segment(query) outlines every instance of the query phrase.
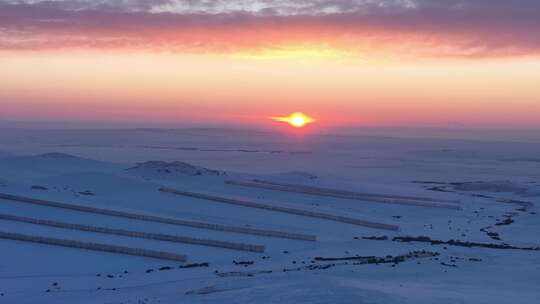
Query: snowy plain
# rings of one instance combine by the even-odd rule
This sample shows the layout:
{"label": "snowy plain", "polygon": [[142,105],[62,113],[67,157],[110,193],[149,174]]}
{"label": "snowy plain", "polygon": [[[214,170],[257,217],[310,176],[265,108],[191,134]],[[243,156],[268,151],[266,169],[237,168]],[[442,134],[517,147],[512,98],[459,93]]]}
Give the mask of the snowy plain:
{"label": "snowy plain", "polygon": [[[537,211],[540,192],[540,137],[518,138],[434,138],[414,136],[351,134],[311,134],[299,135],[232,129],[121,129],[51,130],[0,129],[0,193],[78,205],[201,222],[291,232],[318,236],[316,242],[285,239],[171,225],[42,206],[0,199],[0,213],[70,223],[261,245],[266,246],[263,254],[58,228],[0,219],[0,231],[148,249],[185,254],[188,259],[186,263],[0,239],[0,303],[540,303],[540,216]],[[383,203],[374,201],[241,186],[225,182],[253,180],[356,192],[429,198],[435,201],[459,201],[460,210]],[[282,207],[355,218],[399,226],[399,231],[381,230],[344,223],[175,195],[158,190],[164,187]],[[434,256],[418,256],[390,262],[358,263],[360,257],[387,258],[425,250]],[[428,236],[427,243],[398,238]],[[208,267],[181,267],[206,262]]]}

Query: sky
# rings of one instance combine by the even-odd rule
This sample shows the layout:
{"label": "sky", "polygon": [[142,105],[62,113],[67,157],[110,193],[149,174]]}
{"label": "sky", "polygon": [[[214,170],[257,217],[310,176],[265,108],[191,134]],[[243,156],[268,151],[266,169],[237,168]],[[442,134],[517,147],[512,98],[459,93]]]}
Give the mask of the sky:
{"label": "sky", "polygon": [[303,112],[317,120],[313,125],[332,126],[410,126],[516,128],[540,128],[540,0],[255,0],[110,0],[41,1],[37,0],[0,0],[0,120],[95,122],[99,123],[178,124],[208,124],[265,125],[275,123],[268,118],[285,116],[294,112]]}

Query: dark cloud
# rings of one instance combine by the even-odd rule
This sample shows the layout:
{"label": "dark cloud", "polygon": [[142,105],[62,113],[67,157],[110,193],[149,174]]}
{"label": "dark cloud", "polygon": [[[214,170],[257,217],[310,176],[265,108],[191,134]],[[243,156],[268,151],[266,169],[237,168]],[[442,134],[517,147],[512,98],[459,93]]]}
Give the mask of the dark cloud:
{"label": "dark cloud", "polygon": [[409,47],[440,49],[450,55],[491,56],[535,54],[540,53],[540,1],[536,0],[352,0],[317,0],[313,1],[265,0],[256,1],[222,0],[180,1],[176,0],[96,1],[83,0],[69,1],[5,1],[0,4],[0,48],[25,49],[72,47],[141,47],[222,51],[253,47],[267,47],[275,43],[295,41],[299,43],[319,42],[324,43],[346,44],[352,48],[369,40],[378,42],[382,41],[387,45],[409,41]]}

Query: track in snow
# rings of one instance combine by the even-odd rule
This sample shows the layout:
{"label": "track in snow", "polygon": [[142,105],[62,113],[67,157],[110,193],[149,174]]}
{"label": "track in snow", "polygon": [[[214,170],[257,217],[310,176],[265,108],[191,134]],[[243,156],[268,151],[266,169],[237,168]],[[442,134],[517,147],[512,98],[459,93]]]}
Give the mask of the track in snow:
{"label": "track in snow", "polygon": [[96,243],[85,242],[74,240],[60,239],[29,235],[0,231],[0,239],[5,239],[28,242],[57,246],[89,250],[93,251],[106,252],[134,256],[147,257],[164,260],[168,260],[186,262],[187,260],[187,256],[173,253],[136,248]]}
{"label": "track in snow", "polygon": [[110,216],[126,218],[150,222],[161,223],[179,226],[184,226],[202,229],[221,231],[244,234],[297,240],[308,241],[316,241],[316,236],[289,232],[242,227],[240,226],[230,226],[185,220],[146,215],[113,210],[90,207],[79,205],[56,202],[0,193],[0,199],[23,203],[31,204],[77,211],[81,212],[105,215]]}
{"label": "track in snow", "polygon": [[421,207],[440,208],[458,210],[462,209],[461,208],[458,201],[444,200],[438,200],[426,198],[389,195],[362,193],[338,190],[335,189],[321,188],[299,185],[274,183],[259,180],[255,180],[251,182],[241,181],[225,181],[226,184],[255,188],[279,191],[285,192],[289,192],[320,196],[357,200],[365,202],[371,202],[389,204],[404,205]]}
{"label": "track in snow", "polygon": [[13,221],[38,225],[67,229],[106,234],[116,235],[129,237],[155,240],[204,246],[222,248],[234,250],[264,253],[265,247],[261,245],[246,244],[206,239],[201,239],[182,236],[171,235],[155,233],[148,233],[144,232],[110,228],[84,225],[60,222],[33,218],[16,216],[5,214],[0,214],[0,220]]}
{"label": "track in snow", "polygon": [[329,214],[285,207],[274,206],[263,204],[240,200],[214,196],[198,193],[189,192],[168,188],[159,188],[160,191],[173,194],[201,199],[222,203],[246,207],[291,214],[308,217],[316,218],[366,227],[371,228],[395,231],[399,230],[399,226],[396,225],[386,224],[334,215]]}

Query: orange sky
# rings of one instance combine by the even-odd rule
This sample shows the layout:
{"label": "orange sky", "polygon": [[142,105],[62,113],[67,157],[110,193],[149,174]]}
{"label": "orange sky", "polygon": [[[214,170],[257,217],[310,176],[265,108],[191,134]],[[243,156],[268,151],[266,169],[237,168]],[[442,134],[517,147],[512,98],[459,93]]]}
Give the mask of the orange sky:
{"label": "orange sky", "polygon": [[48,51],[3,54],[0,58],[0,98],[2,118],[59,120],[110,121],[195,122],[200,121],[262,123],[264,118],[299,111],[305,112],[328,124],[393,125],[435,125],[460,124],[476,126],[534,126],[539,124],[540,102],[540,60],[532,58],[469,60],[381,62],[355,57],[319,57],[315,55],[281,54],[277,58],[240,55],[185,54],[84,51],[54,52]]}
{"label": "orange sky", "polygon": [[[228,14],[220,19],[201,22],[201,16],[158,14],[145,15],[112,11],[90,11],[88,16],[60,7],[53,11],[29,4],[25,6],[12,5],[3,10],[5,23],[0,22],[0,119],[19,120],[91,121],[149,123],[226,123],[263,125],[272,123],[267,117],[282,116],[299,111],[312,116],[322,125],[448,126],[540,127],[540,58],[533,37],[512,35],[522,24],[507,24],[508,33],[479,29],[463,30],[449,21],[433,29],[418,21],[410,26],[410,15],[405,23],[388,24],[388,19],[381,20],[376,14],[360,25],[350,16],[347,22],[331,15],[322,17],[306,16],[237,17]],[[64,27],[45,22],[43,29],[27,31],[29,24],[18,24],[30,6],[33,15],[48,14],[69,25]],[[105,25],[76,21],[94,18],[98,13],[103,15],[101,20]],[[144,25],[132,27],[133,18],[139,18]],[[408,7],[403,13],[411,14]]]}

